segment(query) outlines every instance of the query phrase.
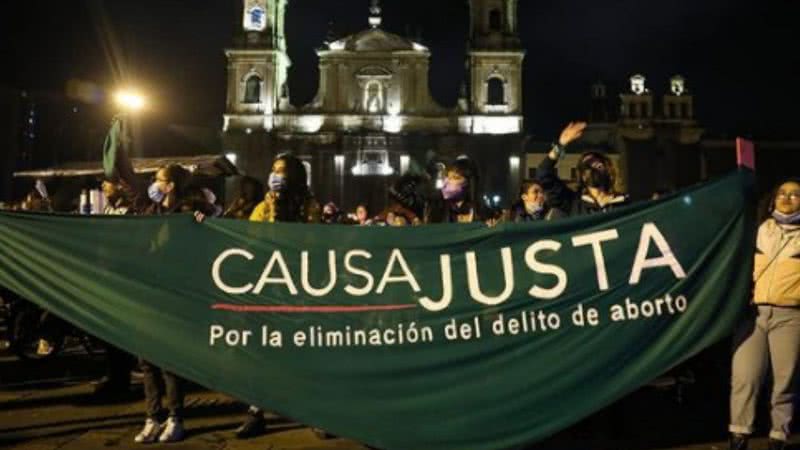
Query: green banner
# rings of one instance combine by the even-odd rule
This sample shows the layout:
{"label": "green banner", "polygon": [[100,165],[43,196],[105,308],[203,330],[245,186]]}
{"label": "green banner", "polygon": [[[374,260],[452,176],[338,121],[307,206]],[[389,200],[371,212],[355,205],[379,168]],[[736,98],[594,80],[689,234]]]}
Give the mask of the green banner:
{"label": "green banner", "polygon": [[92,333],[198,383],[327,431],[385,449],[508,449],[547,437],[628,393],[726,335],[749,298],[754,234],[752,173],[742,171],[651,204],[638,204],[610,213],[532,224],[450,225],[398,228],[254,223],[222,219],[196,224],[191,216],[149,217],[89,217],[0,213],[0,283]]}

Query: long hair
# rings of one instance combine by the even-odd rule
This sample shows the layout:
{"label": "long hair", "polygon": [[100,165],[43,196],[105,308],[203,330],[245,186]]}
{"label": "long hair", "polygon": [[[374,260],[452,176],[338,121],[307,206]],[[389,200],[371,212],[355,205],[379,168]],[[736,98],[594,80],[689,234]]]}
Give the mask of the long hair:
{"label": "long hair", "polygon": [[309,188],[307,184],[307,173],[305,167],[300,159],[290,154],[283,154],[276,157],[275,161],[283,160],[285,164],[286,176],[286,188],[277,199],[276,206],[276,221],[292,222],[303,221],[305,215],[304,208],[305,204],[312,196]]}
{"label": "long hair", "polygon": [[262,200],[264,196],[264,187],[262,183],[257,179],[249,176],[245,176],[241,178],[239,185],[239,196],[244,197],[246,190],[246,186],[252,186],[253,198],[246,200],[258,202]]}
{"label": "long hair", "polygon": [[177,164],[171,164],[163,168],[167,178],[174,184],[175,196],[179,199],[183,198],[186,194],[188,189],[191,176],[188,170]]}
{"label": "long hair", "polygon": [[605,154],[591,151],[593,152],[584,152],[581,156],[577,167],[578,175],[577,185],[579,193],[584,191],[587,187],[584,177],[585,171],[590,170],[589,161],[593,159],[598,159],[602,161],[606,168],[610,177],[610,191],[616,193],[620,191],[619,184],[618,169],[611,159]]}
{"label": "long hair", "polygon": [[467,183],[467,188],[464,199],[463,199],[465,203],[471,203],[477,205],[481,200],[479,183],[480,183],[479,171],[476,164],[470,159],[466,157],[460,157],[447,166],[446,173],[453,171],[464,177]]}
{"label": "long hair", "polygon": [[[478,169],[474,162],[470,159],[466,157],[460,157],[446,166],[445,173],[455,172],[465,178],[467,185],[461,209],[472,209],[476,219],[482,218],[485,214],[485,209],[483,206],[483,199],[480,188],[480,179]],[[438,223],[447,222],[450,214],[450,204],[443,199],[441,192],[437,191],[428,203],[425,209],[425,223]]]}
{"label": "long hair", "polygon": [[388,192],[390,203],[395,203],[412,212],[418,217],[423,217],[426,200],[425,192],[427,181],[423,176],[408,174],[404,174],[389,187],[389,192]]}

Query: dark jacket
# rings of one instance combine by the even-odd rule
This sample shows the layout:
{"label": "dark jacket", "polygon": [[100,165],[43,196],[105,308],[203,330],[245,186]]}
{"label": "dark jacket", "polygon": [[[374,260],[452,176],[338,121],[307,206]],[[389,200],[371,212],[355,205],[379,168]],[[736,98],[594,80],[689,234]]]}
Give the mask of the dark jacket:
{"label": "dark jacket", "polygon": [[601,207],[592,196],[585,190],[579,193],[571,189],[558,177],[556,167],[557,163],[548,156],[546,156],[537,168],[537,178],[545,192],[547,196],[547,205],[549,209],[561,211],[565,216],[577,216],[605,212],[629,204],[629,199],[627,195],[615,193],[611,201]]}
{"label": "dark jacket", "polygon": [[139,215],[160,215],[176,213],[190,213],[195,211],[199,211],[210,217],[215,215],[217,211],[214,205],[209,202],[201,189],[187,189],[179,199],[170,207],[166,208],[161,205],[154,202],[149,198],[147,191],[147,186],[137,180],[120,180],[120,184],[130,202],[133,213]]}
{"label": "dark jacket", "polygon": [[510,221],[515,223],[528,222],[536,221],[545,219],[546,213],[547,211],[545,207],[541,210],[534,213],[529,213],[525,207],[524,202],[518,201],[511,207],[510,214]]}
{"label": "dark jacket", "polygon": [[468,201],[463,202],[461,206],[457,207],[451,202],[445,200],[440,192],[437,191],[432,199],[429,200],[425,206],[423,223],[427,224],[442,223],[462,223],[483,221],[485,212],[473,203]]}

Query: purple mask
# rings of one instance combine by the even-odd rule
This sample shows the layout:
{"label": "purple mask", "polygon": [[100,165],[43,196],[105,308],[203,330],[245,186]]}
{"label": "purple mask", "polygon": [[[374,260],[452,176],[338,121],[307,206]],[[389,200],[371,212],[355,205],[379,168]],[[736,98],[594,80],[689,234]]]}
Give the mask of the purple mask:
{"label": "purple mask", "polygon": [[466,188],[466,183],[457,184],[453,184],[450,180],[445,180],[443,187],[441,189],[442,194],[444,199],[449,201],[452,200],[460,200],[464,196]]}

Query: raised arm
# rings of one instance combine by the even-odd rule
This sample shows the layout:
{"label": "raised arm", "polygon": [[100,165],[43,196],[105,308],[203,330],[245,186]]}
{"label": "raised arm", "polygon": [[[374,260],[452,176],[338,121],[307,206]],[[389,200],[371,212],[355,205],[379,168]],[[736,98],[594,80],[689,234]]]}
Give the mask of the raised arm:
{"label": "raised arm", "polygon": [[560,135],[558,141],[554,143],[553,147],[537,168],[537,180],[542,186],[547,196],[547,202],[551,208],[558,208],[565,212],[570,210],[571,203],[576,195],[558,176],[556,168],[558,162],[564,152],[567,145],[581,137],[587,125],[585,122],[570,122],[564,129]]}

